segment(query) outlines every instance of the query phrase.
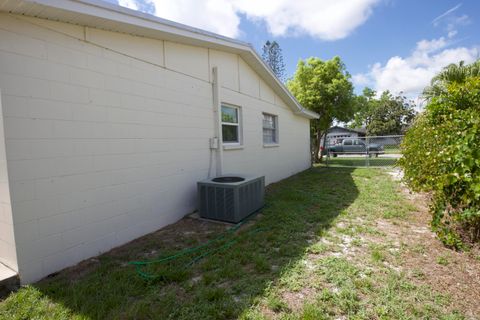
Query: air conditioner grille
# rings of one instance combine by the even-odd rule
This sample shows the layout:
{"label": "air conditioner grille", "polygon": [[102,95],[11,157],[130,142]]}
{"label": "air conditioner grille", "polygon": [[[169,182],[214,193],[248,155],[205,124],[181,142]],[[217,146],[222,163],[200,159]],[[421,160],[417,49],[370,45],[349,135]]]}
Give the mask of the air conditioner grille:
{"label": "air conditioner grille", "polygon": [[264,177],[257,178],[244,178],[244,181],[236,183],[217,183],[210,180],[203,181],[198,183],[199,211],[201,216],[205,218],[213,219],[237,223],[262,207],[264,203]]}

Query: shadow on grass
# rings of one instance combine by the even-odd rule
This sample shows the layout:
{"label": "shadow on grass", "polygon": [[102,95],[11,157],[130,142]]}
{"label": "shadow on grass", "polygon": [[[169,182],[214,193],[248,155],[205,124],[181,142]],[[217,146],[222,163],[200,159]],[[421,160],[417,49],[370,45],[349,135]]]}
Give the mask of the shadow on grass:
{"label": "shadow on grass", "polygon": [[[15,309],[21,308],[27,311],[24,318],[33,318],[43,313],[52,319],[74,318],[109,319],[125,318],[134,319],[225,319],[240,317],[265,294],[271,284],[282,280],[282,276],[304,255],[312,237],[319,236],[332,225],[333,220],[357,198],[358,192],[352,178],[352,168],[314,168],[267,187],[266,206],[256,217],[237,232],[238,242],[227,250],[210,255],[188,268],[184,268],[186,260],[179,259],[166,266],[154,266],[149,271],[164,274],[162,278],[152,281],[145,281],[138,276],[127,261],[151,259],[176,252],[181,249],[200,244],[227,230],[224,225],[185,218],[177,223],[159,231],[136,240],[122,247],[63,271],[54,277],[45,279],[12,295],[5,304],[4,308],[7,313],[15,314]],[[31,298],[16,299],[15,295],[21,295],[22,291]],[[250,232],[256,228],[262,228],[262,232]]]}

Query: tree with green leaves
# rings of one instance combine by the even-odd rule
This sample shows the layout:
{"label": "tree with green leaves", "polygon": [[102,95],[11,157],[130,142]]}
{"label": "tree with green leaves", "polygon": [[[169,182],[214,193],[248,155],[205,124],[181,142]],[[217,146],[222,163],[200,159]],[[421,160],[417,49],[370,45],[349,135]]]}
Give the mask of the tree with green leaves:
{"label": "tree with green leaves", "polygon": [[366,133],[371,136],[386,135],[402,135],[412,122],[416,114],[414,102],[407,99],[406,97],[398,95],[393,95],[388,91],[383,92],[380,98],[376,98],[376,92],[370,88],[365,88],[362,95],[356,97],[356,110],[354,120],[350,126],[353,127],[362,127],[366,128]]}
{"label": "tree with green leaves", "polygon": [[335,57],[330,60],[324,61],[318,58],[312,57],[305,60],[300,60],[293,78],[287,82],[287,86],[292,93],[301,104],[306,108],[316,112],[320,115],[319,119],[312,120],[311,125],[311,140],[312,162],[320,162],[322,157],[319,153],[320,149],[322,136],[327,133],[334,120],[345,122],[350,121],[354,115],[353,92],[353,87],[350,74],[346,71],[346,67],[339,57]]}
{"label": "tree with green leaves", "polygon": [[376,92],[372,89],[365,87],[363,90],[362,94],[354,97],[354,106],[355,112],[353,122],[348,127],[355,128],[366,128],[370,123],[372,119],[372,115],[375,108],[377,107],[378,99],[376,99]]}
{"label": "tree with green leaves", "polygon": [[474,77],[480,77],[480,60],[478,60],[471,64],[467,64],[463,61],[461,61],[457,64],[453,63],[443,68],[441,72],[434,76],[431,80],[430,86],[426,87],[423,92],[423,96],[428,100],[430,100],[434,97],[444,94],[447,90],[448,85],[453,83],[462,84],[469,78]]}
{"label": "tree with green leaves", "polygon": [[279,45],[276,41],[266,41],[263,47],[262,58],[266,63],[272,70],[279,80],[283,82],[285,81],[285,65],[283,59],[282,51]]}

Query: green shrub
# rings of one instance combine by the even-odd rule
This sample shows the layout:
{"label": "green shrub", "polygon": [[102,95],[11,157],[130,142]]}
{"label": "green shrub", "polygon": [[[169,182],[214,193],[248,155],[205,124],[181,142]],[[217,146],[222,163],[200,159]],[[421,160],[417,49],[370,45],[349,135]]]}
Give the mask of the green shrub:
{"label": "green shrub", "polygon": [[446,91],[438,96],[431,99],[426,108],[425,112],[420,115],[407,133],[402,146],[403,158],[398,162],[405,172],[405,181],[413,190],[431,192],[433,197],[431,211],[433,215],[432,226],[444,243],[452,247],[461,248],[468,242],[478,242],[480,238],[480,77],[473,77],[468,79],[463,83],[453,83],[448,86]]}

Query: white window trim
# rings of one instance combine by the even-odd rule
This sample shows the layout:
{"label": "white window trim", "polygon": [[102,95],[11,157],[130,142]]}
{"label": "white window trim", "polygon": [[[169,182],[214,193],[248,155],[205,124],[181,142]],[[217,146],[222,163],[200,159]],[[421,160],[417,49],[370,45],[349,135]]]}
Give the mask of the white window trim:
{"label": "white window trim", "polygon": [[[278,115],[266,112],[262,112],[262,139],[263,147],[267,148],[270,147],[277,147],[280,145],[279,138],[279,124]],[[263,134],[264,126],[263,128],[264,115],[272,116],[274,118],[275,124],[275,131],[274,129],[275,135],[275,142],[267,143],[263,141]]]}
{"label": "white window trim", "polygon": [[225,145],[224,143],[223,150],[239,150],[244,149],[244,146],[239,144],[234,144],[236,145],[231,144],[227,144]]}
{"label": "white window trim", "polygon": [[236,142],[223,142],[223,137],[222,140],[222,145],[224,146],[224,150],[229,150],[242,149],[243,147],[243,136],[242,115],[242,108],[239,106],[234,105],[227,103],[223,103],[222,101],[221,106],[222,107],[226,107],[233,108],[237,110],[237,115],[238,123],[225,122],[221,121],[221,130],[223,130],[223,125],[236,126],[238,127],[238,141]]}
{"label": "white window trim", "polygon": [[264,142],[263,147],[266,148],[271,148],[278,147],[281,146],[277,143],[269,143],[265,144]]}

